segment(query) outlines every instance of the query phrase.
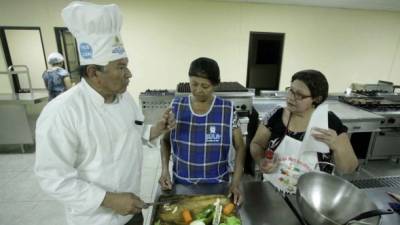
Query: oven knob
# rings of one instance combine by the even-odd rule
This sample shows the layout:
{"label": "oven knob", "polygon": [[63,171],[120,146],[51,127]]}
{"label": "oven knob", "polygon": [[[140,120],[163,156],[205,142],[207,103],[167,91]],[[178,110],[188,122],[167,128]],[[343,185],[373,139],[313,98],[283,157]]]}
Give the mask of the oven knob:
{"label": "oven knob", "polygon": [[248,107],[244,104],[242,104],[240,108],[243,110],[246,110],[247,108]]}
{"label": "oven knob", "polygon": [[394,124],[396,120],[393,118],[389,118],[387,121],[387,123],[392,124]]}

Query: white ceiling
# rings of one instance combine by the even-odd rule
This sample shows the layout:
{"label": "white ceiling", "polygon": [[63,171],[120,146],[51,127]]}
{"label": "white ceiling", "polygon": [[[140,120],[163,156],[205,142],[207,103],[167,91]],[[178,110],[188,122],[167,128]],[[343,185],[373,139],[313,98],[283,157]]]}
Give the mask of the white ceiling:
{"label": "white ceiling", "polygon": [[236,2],[251,3],[266,3],[279,4],[294,5],[311,6],[328,7],[343,8],[356,9],[379,10],[400,11],[400,0],[221,0],[224,1]]}

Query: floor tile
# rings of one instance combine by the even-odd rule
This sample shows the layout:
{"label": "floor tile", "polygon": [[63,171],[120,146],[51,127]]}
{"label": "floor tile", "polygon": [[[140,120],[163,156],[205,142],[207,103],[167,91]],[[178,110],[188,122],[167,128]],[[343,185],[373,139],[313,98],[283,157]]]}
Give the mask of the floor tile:
{"label": "floor tile", "polygon": [[5,225],[17,224],[16,223],[20,217],[26,213],[32,211],[37,204],[38,203],[32,202],[0,202],[0,224]]}
{"label": "floor tile", "polygon": [[19,219],[18,223],[22,225],[24,224],[35,225],[66,225],[66,221],[64,212],[64,208],[62,204],[56,201],[40,201],[31,211],[26,213]]}
{"label": "floor tile", "polygon": [[14,171],[16,172],[0,172],[0,187],[2,187],[7,183],[14,179],[23,172]]}

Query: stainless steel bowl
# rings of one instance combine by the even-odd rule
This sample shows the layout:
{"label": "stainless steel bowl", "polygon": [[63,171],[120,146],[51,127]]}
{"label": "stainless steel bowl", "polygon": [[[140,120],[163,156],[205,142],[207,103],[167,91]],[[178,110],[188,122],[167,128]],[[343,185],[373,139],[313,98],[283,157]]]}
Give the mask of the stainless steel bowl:
{"label": "stainless steel bowl", "polygon": [[[297,201],[301,214],[310,225],[341,225],[351,218],[361,213],[371,210],[376,210],[377,206],[371,201],[369,199],[365,193],[349,182],[337,176],[319,172],[311,172],[303,175],[299,178],[297,186]],[[361,223],[351,223],[354,224],[365,224],[364,221],[372,225],[378,225],[380,222],[380,216],[370,218],[361,220]]]}

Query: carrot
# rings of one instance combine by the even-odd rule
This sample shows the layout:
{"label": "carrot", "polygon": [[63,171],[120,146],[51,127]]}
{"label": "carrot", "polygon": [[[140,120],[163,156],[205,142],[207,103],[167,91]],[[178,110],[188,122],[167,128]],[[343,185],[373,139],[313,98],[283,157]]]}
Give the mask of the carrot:
{"label": "carrot", "polygon": [[231,214],[235,207],[236,206],[232,203],[229,203],[225,205],[223,209],[223,213],[224,215],[228,215]]}
{"label": "carrot", "polygon": [[188,209],[183,209],[182,214],[183,219],[186,224],[188,224],[193,220],[190,212]]}

